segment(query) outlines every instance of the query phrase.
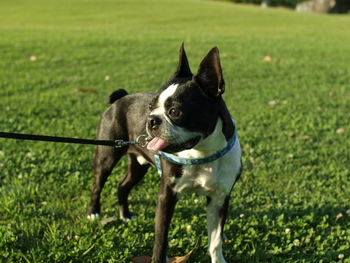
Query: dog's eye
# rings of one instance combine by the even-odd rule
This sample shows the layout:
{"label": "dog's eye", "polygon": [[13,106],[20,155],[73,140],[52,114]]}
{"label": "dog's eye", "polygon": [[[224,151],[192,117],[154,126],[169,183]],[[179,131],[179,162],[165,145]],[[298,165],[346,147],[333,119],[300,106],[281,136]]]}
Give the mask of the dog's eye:
{"label": "dog's eye", "polygon": [[177,118],[181,116],[181,111],[179,109],[175,108],[171,108],[169,111],[169,115],[174,118]]}

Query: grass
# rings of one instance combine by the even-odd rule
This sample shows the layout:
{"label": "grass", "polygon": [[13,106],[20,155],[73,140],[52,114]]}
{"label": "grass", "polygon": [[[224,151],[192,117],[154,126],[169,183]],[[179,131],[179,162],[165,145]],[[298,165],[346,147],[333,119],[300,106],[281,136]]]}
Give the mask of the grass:
{"label": "grass", "polygon": [[[99,116],[105,108],[108,95],[117,88],[123,88],[131,92],[154,90],[175,70],[179,46],[184,40],[192,69],[196,69],[200,60],[212,46],[219,45],[226,84],[225,98],[238,124],[239,135],[244,151],[244,173],[232,194],[229,218],[225,230],[228,239],[223,246],[227,262],[257,263],[264,262],[350,262],[350,126],[349,122],[350,102],[350,20],[349,16],[301,14],[281,9],[269,9],[219,2],[192,0],[133,1],[111,0],[49,0],[18,1],[2,0],[0,6],[0,130],[38,134],[94,138]],[[36,142],[23,142],[0,139],[0,262],[129,262],[132,256],[150,255],[154,236],[153,232],[155,205],[159,180],[154,167],[131,195],[131,208],[139,214],[138,218],[127,224],[119,220],[105,225],[90,222],[85,219],[92,177],[92,163],[94,147]],[[205,211],[205,199],[195,196],[184,196],[178,204],[170,232],[170,256],[186,254],[199,239],[199,246],[191,258],[191,262],[208,262]],[[124,160],[114,171],[104,190],[102,199],[104,219],[117,215],[116,198],[116,184],[124,172],[125,164]],[[78,89],[87,89],[95,92],[77,92]]]}

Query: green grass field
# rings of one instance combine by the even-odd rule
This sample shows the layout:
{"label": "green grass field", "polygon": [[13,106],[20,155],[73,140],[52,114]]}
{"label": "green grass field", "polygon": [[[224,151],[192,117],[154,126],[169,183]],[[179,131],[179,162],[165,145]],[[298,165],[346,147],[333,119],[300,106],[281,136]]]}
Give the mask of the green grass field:
{"label": "green grass field", "polygon": [[[2,0],[0,4],[0,131],[90,138],[94,138],[99,117],[106,107],[108,95],[116,89],[123,88],[131,92],[156,90],[175,70],[180,43],[184,41],[193,72],[210,47],[219,46],[226,85],[225,99],[237,122],[240,140],[244,150],[244,173],[232,193],[229,217],[225,230],[228,240],[223,244],[227,262],[253,263],[350,262],[350,16],[300,14],[284,9],[263,9],[253,6],[235,5],[230,3],[193,0],[103,0],[99,1],[87,0]],[[152,250],[154,217],[159,178],[154,167],[131,195],[131,209],[139,214],[138,218],[127,224],[118,219],[106,225],[85,219],[92,181],[92,158],[95,147],[37,142],[23,142],[0,139],[0,262],[129,262],[133,256],[150,255]],[[210,262],[207,250],[205,199],[197,196],[183,196],[177,207],[169,236],[170,243],[169,256],[185,255],[198,241],[198,246],[189,262]],[[116,185],[126,167],[124,160],[114,171],[104,190],[102,200],[103,219],[118,215],[116,200]],[[78,92],[84,88],[91,92]]]}

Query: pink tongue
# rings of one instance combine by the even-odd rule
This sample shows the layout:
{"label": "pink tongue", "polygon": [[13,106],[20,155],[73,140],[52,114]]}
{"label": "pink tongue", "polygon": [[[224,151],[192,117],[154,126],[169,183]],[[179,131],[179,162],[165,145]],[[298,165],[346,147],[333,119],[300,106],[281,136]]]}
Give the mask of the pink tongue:
{"label": "pink tongue", "polygon": [[153,138],[148,144],[147,147],[148,150],[159,151],[160,151],[169,145],[169,143],[168,143],[162,139],[158,137]]}

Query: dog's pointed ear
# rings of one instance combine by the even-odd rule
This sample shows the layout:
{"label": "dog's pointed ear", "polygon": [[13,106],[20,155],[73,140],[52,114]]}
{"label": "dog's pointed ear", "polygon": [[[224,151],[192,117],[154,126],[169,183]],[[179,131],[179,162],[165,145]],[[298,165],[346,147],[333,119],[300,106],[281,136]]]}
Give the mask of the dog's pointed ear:
{"label": "dog's pointed ear", "polygon": [[194,78],[199,85],[202,89],[209,97],[216,98],[223,94],[225,90],[225,85],[224,81],[220,62],[219,51],[217,47],[213,47],[209,52],[200,64],[198,71]]}
{"label": "dog's pointed ear", "polygon": [[190,68],[187,57],[184,47],[184,43],[182,43],[179,53],[179,61],[177,69],[173,76],[175,78],[191,78],[193,75]]}

